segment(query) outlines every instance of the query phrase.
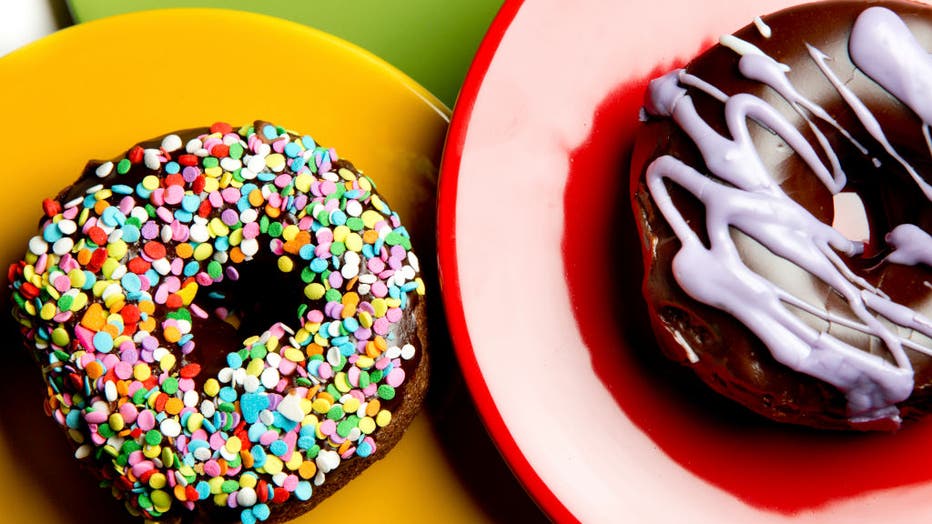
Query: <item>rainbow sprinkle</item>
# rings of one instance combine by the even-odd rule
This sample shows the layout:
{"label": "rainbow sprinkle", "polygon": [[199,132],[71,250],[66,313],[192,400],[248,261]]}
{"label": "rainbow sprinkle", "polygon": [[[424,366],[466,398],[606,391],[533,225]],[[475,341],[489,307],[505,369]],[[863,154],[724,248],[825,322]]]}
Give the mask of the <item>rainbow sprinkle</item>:
{"label": "rainbow sprinkle", "polygon": [[[391,424],[393,400],[419,357],[420,342],[395,336],[406,309],[425,291],[409,236],[398,217],[375,192],[372,181],[308,136],[299,137],[266,122],[236,130],[221,122],[186,142],[174,133],[153,144],[133,146],[122,160],[92,165],[69,192],[43,202],[44,218],[22,261],[10,267],[15,316],[43,368],[49,391],[48,409],[76,445],[75,457],[93,463],[131,512],[154,520],[200,503],[232,508],[246,524],[267,519],[273,506],[294,499],[305,501],[341,462],[376,454],[378,429]],[[244,262],[263,257],[304,285],[290,328],[283,319],[256,336],[250,336],[213,369],[195,362],[198,323],[219,319],[236,328],[245,318],[243,311],[224,303],[224,289],[234,289]]]}

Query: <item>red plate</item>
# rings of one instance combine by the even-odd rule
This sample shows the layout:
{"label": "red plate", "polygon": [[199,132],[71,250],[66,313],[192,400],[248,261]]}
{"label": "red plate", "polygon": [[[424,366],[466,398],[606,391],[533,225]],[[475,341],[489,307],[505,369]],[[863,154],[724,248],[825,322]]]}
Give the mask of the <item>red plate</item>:
{"label": "red plate", "polygon": [[482,416],[505,458],[539,504],[556,520],[655,522],[913,522],[932,512],[932,423],[920,423],[892,435],[852,435],[814,432],[762,422],[709,393],[660,360],[647,324],[640,288],[640,253],[627,196],[627,161],[646,80],[687,61],[710,44],[760,15],[791,5],[784,0],[727,1],[655,0],[648,2],[577,2],[537,0],[506,2],[483,42],[458,100],[447,140],[440,185],[439,256],[445,304],[458,355]]}

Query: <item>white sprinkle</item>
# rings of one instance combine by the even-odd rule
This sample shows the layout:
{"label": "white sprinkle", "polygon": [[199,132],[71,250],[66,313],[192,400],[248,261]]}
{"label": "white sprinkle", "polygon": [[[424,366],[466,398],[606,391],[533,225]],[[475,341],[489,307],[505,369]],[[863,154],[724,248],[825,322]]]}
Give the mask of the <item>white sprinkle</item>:
{"label": "white sprinkle", "polygon": [[105,383],[105,398],[110,402],[114,402],[118,399],[118,394],[115,381],[110,380]]}
{"label": "white sprinkle", "polygon": [[209,418],[214,416],[216,409],[216,407],[212,401],[208,400],[201,401],[200,412],[205,418]]}
{"label": "white sprinkle", "polygon": [[258,217],[258,213],[256,209],[251,207],[244,210],[240,213],[240,221],[244,224],[251,223],[256,221]]}
{"label": "white sprinkle", "polygon": [[236,499],[238,506],[245,507],[250,507],[256,504],[257,500],[257,495],[254,489],[250,487],[241,487],[238,491],[236,495]]}
{"label": "white sprinkle", "polygon": [[389,347],[386,351],[385,356],[390,359],[398,358],[401,354],[401,348],[396,345]]}
{"label": "white sprinkle", "polygon": [[183,143],[181,139],[177,134],[171,134],[164,137],[161,143],[161,147],[167,151],[172,152],[176,151],[182,147]]}
{"label": "white sprinkle", "polygon": [[318,487],[322,485],[324,483],[325,479],[325,475],[322,471],[318,470],[313,480],[313,484]]}
{"label": "white sprinkle", "polygon": [[121,264],[114,268],[109,278],[113,280],[118,280],[122,278],[126,273],[128,269],[126,265]]}
{"label": "white sprinkle", "polygon": [[347,436],[346,439],[352,441],[356,441],[361,435],[361,430],[357,427],[353,427],[350,431]]}
{"label": "white sprinkle", "polygon": [[266,368],[261,374],[260,379],[263,386],[267,389],[273,389],[277,386],[280,379],[280,375],[277,369],[271,368]]}
{"label": "white sprinkle", "polygon": [[340,336],[340,330],[341,322],[330,322],[328,326],[327,332],[331,337],[335,337]]}
{"label": "white sprinkle", "polygon": [[62,256],[70,252],[74,246],[74,241],[69,237],[63,237],[53,243],[52,249],[53,253],[59,256]]}
{"label": "white sprinkle", "polygon": [[252,257],[258,253],[259,249],[259,244],[257,239],[253,238],[251,239],[245,239],[240,243],[240,249],[244,256],[248,259]]}
{"label": "white sprinkle", "polygon": [[411,344],[406,344],[401,348],[401,352],[400,356],[405,360],[409,360],[414,357],[416,352],[416,348]]}
{"label": "white sprinkle", "polygon": [[328,450],[321,450],[316,457],[315,461],[319,471],[326,474],[338,467],[340,463],[340,455],[334,451]]}
{"label": "white sprinkle", "polygon": [[336,367],[340,366],[340,361],[342,356],[339,349],[335,346],[331,346],[327,352],[327,361],[331,366]]}
{"label": "white sprinkle", "polygon": [[371,285],[369,284],[358,284],[357,289],[357,293],[360,295],[368,295],[371,289]]}
{"label": "white sprinkle", "polygon": [[356,217],[360,217],[363,211],[363,208],[360,202],[356,200],[347,200],[346,207],[346,212],[349,216]]}
{"label": "white sprinkle", "polygon": [[38,256],[44,254],[48,251],[48,243],[41,237],[37,235],[32,237],[29,241],[28,246],[30,253]]}
{"label": "white sprinkle", "polygon": [[183,403],[186,407],[190,407],[192,408],[198,405],[197,404],[199,399],[198,393],[194,390],[189,390],[184,393],[183,398]]}
{"label": "white sprinkle", "polygon": [[256,173],[262,172],[266,167],[266,162],[264,157],[256,155],[249,158],[246,164],[246,168],[250,170],[251,172]]}
{"label": "white sprinkle", "polygon": [[171,264],[167,258],[163,257],[152,262],[152,267],[155,271],[161,275],[168,275],[171,271]]}
{"label": "white sprinkle", "polygon": [[91,455],[93,448],[90,444],[83,444],[76,449],[74,454],[75,458],[79,459],[83,459],[88,457]]}
{"label": "white sprinkle", "polygon": [[222,458],[227,461],[231,461],[235,460],[238,454],[230,451],[225,447],[221,447],[218,451]]}
{"label": "white sprinkle", "polygon": [[228,172],[232,172],[242,167],[242,164],[241,160],[228,157],[224,157],[220,162],[221,168]]}
{"label": "white sprinkle", "polygon": [[272,150],[270,145],[265,143],[260,143],[257,147],[256,155],[264,157],[270,154]]}
{"label": "white sprinkle", "polygon": [[269,367],[277,368],[281,362],[282,358],[280,354],[272,352],[269,352],[266,357],[266,361]]}
{"label": "white sprinkle", "polygon": [[194,155],[202,158],[205,157],[209,156],[209,152],[207,149],[201,148],[199,149],[193,153]]}
{"label": "white sprinkle", "polygon": [[180,486],[185,487],[189,484],[187,480],[181,472],[175,469],[174,476],[177,484],[182,485]]}
{"label": "white sprinkle", "polygon": [[206,461],[210,459],[212,455],[210,448],[206,447],[197,448],[194,452],[194,456],[196,460],[201,461]]}
{"label": "white sprinkle", "polygon": [[290,394],[282,399],[277,408],[278,411],[287,419],[295,422],[299,422],[304,419],[305,414],[301,407],[301,399],[298,395]]}
{"label": "white sprinkle", "polygon": [[762,20],[760,16],[758,16],[753,19],[753,22],[756,27],[761,35],[765,38],[770,38],[772,34],[771,28]]}
{"label": "white sprinkle", "polygon": [[168,437],[173,438],[179,436],[181,433],[181,427],[179,422],[174,418],[165,418],[160,424],[160,430],[162,434]]}
{"label": "white sprinkle", "polygon": [[185,147],[186,153],[193,154],[199,150],[203,147],[203,142],[196,138],[195,138],[188,141]]}
{"label": "white sprinkle", "polygon": [[146,223],[149,219],[148,213],[145,208],[140,206],[136,206],[130,211],[130,216],[135,218],[141,223]]}
{"label": "white sprinkle", "polygon": [[105,187],[101,184],[97,184],[90,187],[85,190],[85,194],[92,194],[96,193]]}
{"label": "white sprinkle", "polygon": [[77,197],[65,203],[63,207],[66,209],[69,209],[77,206],[82,203],[84,199],[80,197]]}
{"label": "white sprinkle", "polygon": [[165,243],[169,243],[172,239],[173,233],[171,226],[167,224],[166,224],[161,227],[160,234],[161,241]]}
{"label": "white sprinkle", "polygon": [[244,380],[248,376],[245,368],[240,367],[234,370],[232,375],[231,382],[235,384],[243,384]]}
{"label": "white sprinkle", "polygon": [[234,370],[229,367],[224,367],[218,372],[217,377],[218,381],[222,383],[230,383],[234,375]]}
{"label": "white sprinkle", "polygon": [[279,487],[283,486],[284,482],[289,475],[282,471],[272,476],[272,483]]}
{"label": "white sprinkle", "polygon": [[367,273],[359,276],[359,282],[366,284],[373,284],[378,280],[377,276],[371,273]]}
{"label": "white sprinkle", "polygon": [[160,150],[150,149],[145,150],[143,161],[145,166],[151,170],[158,170],[161,166],[161,154]]}
{"label": "white sprinkle", "polygon": [[408,262],[415,272],[419,272],[420,270],[419,260],[413,251],[409,251],[407,256]]}
{"label": "white sprinkle", "polygon": [[200,243],[207,242],[210,238],[210,234],[209,230],[206,225],[202,224],[195,223],[190,226],[189,231],[189,239],[194,242]]}
{"label": "white sprinkle", "polygon": [[113,243],[118,241],[122,239],[123,233],[123,229],[115,229],[109,233],[108,238],[108,243]]}
{"label": "white sprinkle", "polygon": [[273,413],[269,409],[265,409],[260,412],[259,417],[259,421],[268,426],[274,423],[275,418]]}
{"label": "white sprinkle", "polygon": [[252,375],[247,375],[243,382],[243,388],[246,392],[251,393],[258,391],[260,384],[261,384],[259,378]]}
{"label": "white sprinkle", "polygon": [[112,171],[114,166],[113,162],[108,161],[99,165],[95,170],[95,175],[100,178],[104,178],[108,176]]}
{"label": "white sprinkle", "polygon": [[412,267],[407,265],[402,267],[401,272],[406,280],[411,281],[415,279],[416,275],[415,269]]}

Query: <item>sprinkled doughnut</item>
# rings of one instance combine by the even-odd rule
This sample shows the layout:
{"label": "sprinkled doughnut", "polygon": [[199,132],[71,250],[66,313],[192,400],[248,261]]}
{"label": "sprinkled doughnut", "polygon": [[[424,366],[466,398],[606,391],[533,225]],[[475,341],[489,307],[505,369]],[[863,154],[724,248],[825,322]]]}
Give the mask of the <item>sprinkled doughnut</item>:
{"label": "sprinkled doughnut", "polygon": [[47,410],[73,443],[76,457],[102,480],[134,515],[161,521],[283,521],[307,510],[343,485],[395,444],[421,404],[427,381],[424,286],[407,229],[376,191],[373,181],[329,148],[263,121],[236,130],[225,122],[139,144],[114,161],[91,162],[77,182],[44,203],[39,233],[30,239],[24,259],[9,268],[14,314],[48,384]]}
{"label": "sprinkled doughnut", "polygon": [[[932,161],[932,58],[932,8],[913,2],[845,2],[810,3],[766,16],[729,36],[684,67],[651,81],[632,159],[632,201],[641,234],[645,270],[644,291],[658,343],[666,355],[688,366],[713,389],[774,420],[822,428],[890,431],[932,409]],[[836,205],[842,210],[842,192],[862,203],[868,232],[845,229],[856,212],[836,224]]]}

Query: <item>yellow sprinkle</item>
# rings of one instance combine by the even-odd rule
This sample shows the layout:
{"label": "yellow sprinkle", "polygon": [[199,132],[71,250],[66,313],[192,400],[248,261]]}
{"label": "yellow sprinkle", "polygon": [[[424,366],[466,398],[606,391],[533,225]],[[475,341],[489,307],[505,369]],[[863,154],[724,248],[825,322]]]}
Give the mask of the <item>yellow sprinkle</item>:
{"label": "yellow sprinkle", "polygon": [[150,497],[156,510],[163,513],[168,511],[171,507],[172,497],[166,491],[160,490],[154,490],[150,495]]}
{"label": "yellow sprinkle", "polygon": [[416,289],[416,293],[419,295],[424,295],[426,291],[425,285],[421,277],[416,277],[415,282],[417,285]]}
{"label": "yellow sprinkle", "polygon": [[331,404],[328,400],[319,397],[314,399],[312,403],[312,408],[315,413],[322,414],[326,413],[331,409]]}
{"label": "yellow sprinkle", "polygon": [[340,225],[333,229],[333,238],[335,242],[344,242],[351,231],[348,227],[344,225]]}
{"label": "yellow sprinkle", "polygon": [[196,282],[192,282],[187,285],[179,290],[177,293],[182,300],[184,305],[190,305],[195,297],[198,290],[198,285]]}
{"label": "yellow sprinkle", "polygon": [[58,310],[55,304],[56,303],[48,302],[41,307],[39,314],[40,318],[47,321],[52,319],[58,312]]}
{"label": "yellow sprinkle", "polygon": [[200,243],[194,250],[194,258],[198,261],[202,261],[208,259],[213,253],[213,248],[212,244],[208,243]]}
{"label": "yellow sprinkle", "polygon": [[346,236],[344,242],[347,248],[348,249],[355,252],[361,252],[364,243],[362,237],[358,233],[352,232]]}
{"label": "yellow sprinkle", "polygon": [[368,311],[359,311],[357,317],[360,325],[365,328],[370,328],[373,324],[373,319],[371,315]]}
{"label": "yellow sprinkle", "polygon": [[218,394],[220,390],[220,386],[218,381],[214,378],[210,378],[205,381],[204,386],[204,391],[209,397],[214,397]]}
{"label": "yellow sprinkle", "polygon": [[283,170],[286,164],[285,158],[282,154],[278,153],[273,153],[266,156],[265,160],[266,162],[266,166],[274,172],[279,172]]}
{"label": "yellow sprinkle", "polygon": [[160,369],[165,372],[169,372],[175,365],[177,360],[174,354],[168,353],[159,361]]}
{"label": "yellow sprinkle", "polygon": [[86,275],[82,270],[78,269],[73,269],[68,273],[68,277],[73,288],[82,288],[86,281]]}
{"label": "yellow sprinkle", "polygon": [[207,481],[210,489],[211,494],[217,495],[222,493],[222,485],[225,480],[221,475],[216,477],[212,477]]}
{"label": "yellow sprinkle", "polygon": [[84,293],[77,293],[74,297],[70,310],[73,312],[77,312],[83,310],[88,303],[88,296]]}
{"label": "yellow sprinkle", "polygon": [[100,297],[105,289],[113,282],[106,280],[97,280],[92,287],[92,292],[95,297]]}
{"label": "yellow sprinkle", "polygon": [[278,258],[277,265],[279,270],[284,273],[288,273],[292,271],[294,266],[292,259],[289,256],[283,255]]}
{"label": "yellow sprinkle", "polygon": [[239,482],[240,486],[246,488],[254,488],[257,484],[258,481],[256,476],[252,475],[245,474],[240,477]]}
{"label": "yellow sprinkle", "polygon": [[216,177],[220,176],[224,173],[222,168],[218,166],[209,167],[204,169],[205,174],[212,177]]}
{"label": "yellow sprinkle", "polygon": [[213,236],[218,237],[226,237],[229,233],[229,227],[220,220],[219,218],[215,217],[208,222],[208,229]]}
{"label": "yellow sprinkle", "polygon": [[238,453],[242,448],[242,443],[239,437],[233,436],[226,440],[225,445],[226,449],[232,453]]}
{"label": "yellow sprinkle", "polygon": [[143,455],[150,459],[158,458],[161,453],[161,445],[156,445],[152,446],[147,444],[143,449]]}
{"label": "yellow sprinkle", "polygon": [[84,208],[80,213],[77,222],[77,226],[84,226],[88,219],[90,215],[90,208]]}
{"label": "yellow sprinkle", "polygon": [[228,238],[231,246],[237,246],[241,244],[243,240],[243,232],[242,228],[232,230]]}
{"label": "yellow sprinkle", "polygon": [[323,285],[319,283],[315,282],[306,286],[304,290],[306,297],[311,300],[317,300],[321,299],[324,295],[326,291]]}
{"label": "yellow sprinkle", "polygon": [[268,455],[264,464],[263,468],[268,474],[274,475],[281,472],[283,468],[283,464],[281,460],[277,457],[273,455]]}
{"label": "yellow sprinkle", "polygon": [[123,418],[120,413],[112,413],[108,418],[108,423],[111,428],[115,431],[119,431],[123,429],[125,422]]}
{"label": "yellow sprinkle", "polygon": [[254,358],[248,364],[246,368],[247,374],[254,376],[260,376],[265,367],[264,361],[262,359]]}
{"label": "yellow sprinkle", "polygon": [[350,384],[346,373],[341,371],[335,375],[333,383],[339,392],[343,393],[348,393],[352,389],[352,385]]}
{"label": "yellow sprinkle", "polygon": [[373,309],[376,318],[384,317],[388,309],[385,299],[381,298],[376,298],[371,301],[371,305]]}
{"label": "yellow sprinkle", "polygon": [[285,358],[293,362],[302,362],[305,358],[303,351],[296,348],[291,347],[287,347],[284,352]]}
{"label": "yellow sprinkle", "polygon": [[[151,370],[147,364],[142,362],[138,362],[133,368],[133,375],[136,380],[143,381],[147,380],[151,375]],[[156,397],[154,394],[152,398]]]}
{"label": "yellow sprinkle", "polygon": [[128,248],[127,243],[122,240],[116,240],[107,244],[107,252],[109,256],[115,259],[120,260],[126,255]]}
{"label": "yellow sprinkle", "polygon": [[161,458],[163,464],[167,467],[171,467],[175,462],[175,455],[170,447],[164,447],[162,451]]}
{"label": "yellow sprinkle", "polygon": [[382,209],[383,207],[387,207],[386,205],[381,199],[378,195],[372,195],[371,200],[371,204],[377,209]]}
{"label": "yellow sprinkle", "polygon": [[279,338],[274,336],[270,336],[265,344],[267,351],[274,352],[278,348],[280,340]]}
{"label": "yellow sprinkle", "polygon": [[217,179],[208,177],[209,178],[205,178],[205,182],[204,191],[206,193],[216,192],[219,188],[219,183]]}
{"label": "yellow sprinkle", "polygon": [[357,360],[355,364],[358,368],[366,370],[370,369],[374,364],[374,359],[365,355],[361,355]]}
{"label": "yellow sprinkle", "polygon": [[306,173],[298,175],[295,179],[295,188],[302,192],[306,193],[310,191],[310,187],[314,179],[312,176]]}
{"label": "yellow sprinkle", "polygon": [[370,209],[365,211],[361,214],[361,218],[366,228],[371,229],[380,221],[384,219],[382,215],[376,211]]}
{"label": "yellow sprinkle", "polygon": [[371,191],[373,186],[371,181],[368,177],[364,176],[359,176],[358,181],[359,187],[364,191]]}
{"label": "yellow sprinkle", "polygon": [[290,459],[284,464],[289,470],[294,471],[298,469],[304,461],[303,457],[301,453],[292,453]]}
{"label": "yellow sprinkle", "polygon": [[306,330],[302,328],[297,331],[294,336],[295,341],[302,345],[305,340],[307,340],[310,335]]}
{"label": "yellow sprinkle", "polygon": [[167,480],[163,473],[158,472],[150,476],[149,481],[149,486],[154,489],[160,489],[166,486]]}
{"label": "yellow sprinkle", "polygon": [[392,416],[390,411],[382,409],[377,415],[376,418],[376,424],[380,427],[384,427],[388,425],[391,421]]}
{"label": "yellow sprinkle", "polygon": [[356,179],[356,175],[348,169],[344,168],[339,168],[338,173],[344,180],[351,181]]}
{"label": "yellow sprinkle", "polygon": [[193,412],[188,418],[186,422],[186,426],[188,430],[192,433],[201,428],[204,419],[203,415],[198,412]]}
{"label": "yellow sprinkle", "polygon": [[371,434],[376,430],[377,426],[376,421],[367,416],[362,418],[358,422],[358,426],[361,431],[365,434]]}
{"label": "yellow sprinkle", "polygon": [[360,405],[360,401],[355,397],[349,397],[343,404],[343,408],[345,412],[350,413],[355,413],[359,409]]}
{"label": "yellow sprinkle", "polygon": [[153,191],[158,188],[160,183],[158,177],[152,175],[148,175],[143,178],[142,183],[142,187],[150,191]]}

